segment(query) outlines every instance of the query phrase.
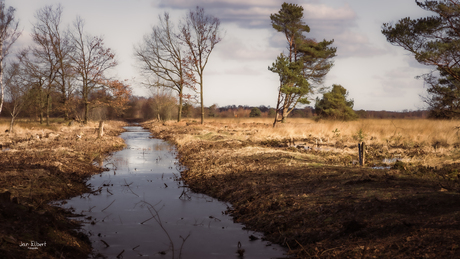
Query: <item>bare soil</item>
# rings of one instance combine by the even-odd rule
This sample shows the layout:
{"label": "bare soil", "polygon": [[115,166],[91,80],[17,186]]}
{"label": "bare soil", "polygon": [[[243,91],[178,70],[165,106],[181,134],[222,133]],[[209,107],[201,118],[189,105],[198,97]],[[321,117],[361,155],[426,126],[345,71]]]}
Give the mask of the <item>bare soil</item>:
{"label": "bare soil", "polygon": [[[193,191],[203,193],[233,204],[233,208],[229,211],[237,221],[245,224],[248,229],[265,233],[265,238],[288,248],[292,257],[300,258],[460,258],[460,204],[459,163],[452,162],[442,167],[433,167],[397,162],[391,168],[371,169],[386,155],[377,147],[369,147],[367,166],[361,167],[352,162],[358,159],[358,151],[337,153],[305,148],[269,140],[253,141],[239,137],[246,132],[254,132],[255,128],[269,127],[269,125],[256,125],[251,128],[215,123],[200,125],[196,123],[150,123],[142,124],[149,128],[155,137],[171,141],[177,145],[180,161],[187,169],[181,176]],[[453,156],[458,157],[458,150],[453,150]],[[400,152],[414,152],[408,149]]]}
{"label": "bare soil", "polygon": [[23,123],[17,130],[18,133],[0,133],[0,144],[2,148],[0,152],[0,258],[86,258],[91,252],[91,245],[88,237],[77,231],[81,223],[68,218],[73,213],[51,205],[50,201],[57,201],[83,194],[91,190],[85,185],[85,180],[92,175],[102,172],[104,169],[98,165],[109,153],[124,148],[124,141],[118,137],[122,130],[123,122],[106,122],[105,135],[101,138],[97,138],[97,124],[67,126],[63,124],[54,124],[47,127],[34,122]]}

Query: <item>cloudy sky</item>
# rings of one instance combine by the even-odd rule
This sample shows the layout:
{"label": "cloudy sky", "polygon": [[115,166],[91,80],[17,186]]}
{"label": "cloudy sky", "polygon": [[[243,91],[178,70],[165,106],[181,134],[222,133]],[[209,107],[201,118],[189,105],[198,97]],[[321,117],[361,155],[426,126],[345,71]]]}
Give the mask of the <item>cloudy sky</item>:
{"label": "cloudy sky", "polygon": [[[271,28],[269,15],[279,11],[283,1],[276,0],[102,0],[5,0],[6,4],[15,8],[23,33],[15,47],[24,47],[31,43],[30,28],[35,21],[34,14],[42,6],[60,3],[64,8],[63,28],[70,25],[78,14],[86,21],[86,28],[92,35],[103,35],[107,46],[116,52],[120,65],[112,72],[121,79],[130,79],[136,95],[148,95],[149,91],[138,84],[141,80],[136,68],[136,63],[133,57],[133,46],[141,42],[143,36],[148,33],[158,20],[158,15],[166,11],[171,14],[173,21],[179,21],[188,10],[197,6],[204,7],[206,12],[219,18],[224,36],[223,41],[217,45],[211,56],[205,71],[204,88],[204,101],[206,106],[217,104],[221,106],[231,105],[276,106],[278,77],[267,69],[281,52],[286,51],[285,37]],[[303,5],[305,21],[312,29],[308,36],[317,40],[334,39],[334,45],[337,49],[335,64],[326,78],[324,85],[340,84],[349,90],[349,97],[355,100],[355,109],[400,111],[405,109],[412,110],[425,108],[420,96],[426,93],[422,80],[415,79],[416,76],[427,72],[431,69],[420,65],[405,51],[388,43],[380,31],[383,23],[396,21],[404,17],[416,18],[431,15],[418,7],[413,0],[294,0],[289,2]]]}

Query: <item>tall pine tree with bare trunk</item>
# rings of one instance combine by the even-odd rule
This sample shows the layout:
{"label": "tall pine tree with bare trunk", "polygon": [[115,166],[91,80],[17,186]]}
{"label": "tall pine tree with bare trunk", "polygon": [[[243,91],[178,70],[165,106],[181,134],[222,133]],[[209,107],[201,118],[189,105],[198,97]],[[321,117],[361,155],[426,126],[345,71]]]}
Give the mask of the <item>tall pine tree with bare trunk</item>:
{"label": "tall pine tree with bare trunk", "polygon": [[332,59],[335,55],[337,49],[329,46],[334,42],[324,40],[321,42],[306,37],[305,34],[310,32],[310,28],[302,21],[303,17],[303,7],[296,4],[283,3],[279,12],[270,16],[272,27],[279,32],[283,33],[286,38],[288,54],[281,53],[269,69],[271,71],[278,74],[280,79],[280,85],[278,90],[278,94],[275,120],[273,126],[278,122],[285,122],[286,118],[294,109],[299,104],[310,104],[309,97],[314,91],[315,85],[320,84],[333,65]]}

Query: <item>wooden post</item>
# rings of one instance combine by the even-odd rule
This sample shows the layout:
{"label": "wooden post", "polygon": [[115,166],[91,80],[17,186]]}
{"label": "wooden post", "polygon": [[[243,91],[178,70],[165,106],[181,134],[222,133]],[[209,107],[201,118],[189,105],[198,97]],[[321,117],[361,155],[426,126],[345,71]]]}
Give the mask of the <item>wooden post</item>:
{"label": "wooden post", "polygon": [[358,143],[359,155],[359,164],[362,166],[364,166],[365,160],[365,144],[363,141],[362,143]]}
{"label": "wooden post", "polygon": [[102,138],[103,134],[104,134],[103,132],[104,122],[101,120],[99,123],[99,125],[98,138]]}
{"label": "wooden post", "polygon": [[361,165],[362,157],[361,147],[361,143],[358,143],[358,161],[359,165]]}
{"label": "wooden post", "polygon": [[364,166],[365,162],[365,144],[366,143],[362,142],[361,149],[362,153],[361,158],[362,156],[362,161],[361,165]]}

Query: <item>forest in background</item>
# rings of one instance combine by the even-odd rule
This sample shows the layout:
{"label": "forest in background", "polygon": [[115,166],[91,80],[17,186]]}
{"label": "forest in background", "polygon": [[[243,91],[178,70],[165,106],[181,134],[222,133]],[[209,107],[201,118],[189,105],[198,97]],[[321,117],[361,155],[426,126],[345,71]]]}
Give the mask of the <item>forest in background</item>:
{"label": "forest in background", "polygon": [[[159,120],[175,120],[177,115],[177,98],[171,93],[163,92],[150,97],[136,96],[130,96],[123,108],[106,105],[95,107],[89,111],[89,120],[95,120],[131,119],[146,120],[161,118]],[[240,105],[236,104],[219,107],[218,103],[204,108],[206,118],[245,118],[250,117],[275,118],[275,108],[263,105],[257,106]],[[380,111],[366,110],[354,110],[361,119],[385,119],[392,118],[396,119],[425,118],[429,117],[429,110]],[[23,108],[17,118],[35,120],[39,120],[40,116],[40,110],[34,108],[35,103],[31,102]],[[201,107],[188,103],[184,103],[182,107],[182,118],[198,119],[201,115]],[[315,107],[307,106],[303,108],[295,108],[288,117],[291,118],[316,118]],[[51,109],[50,113],[50,117],[61,117],[63,112],[58,109]],[[60,105],[58,98],[52,98],[51,107],[59,107]],[[13,108],[13,103],[6,101],[4,107],[7,111]],[[82,119],[83,112],[75,114],[74,119],[78,120]],[[2,118],[11,118],[11,114],[3,113]],[[252,114],[250,114],[254,110],[259,111]],[[84,109],[77,109],[82,111]]]}

